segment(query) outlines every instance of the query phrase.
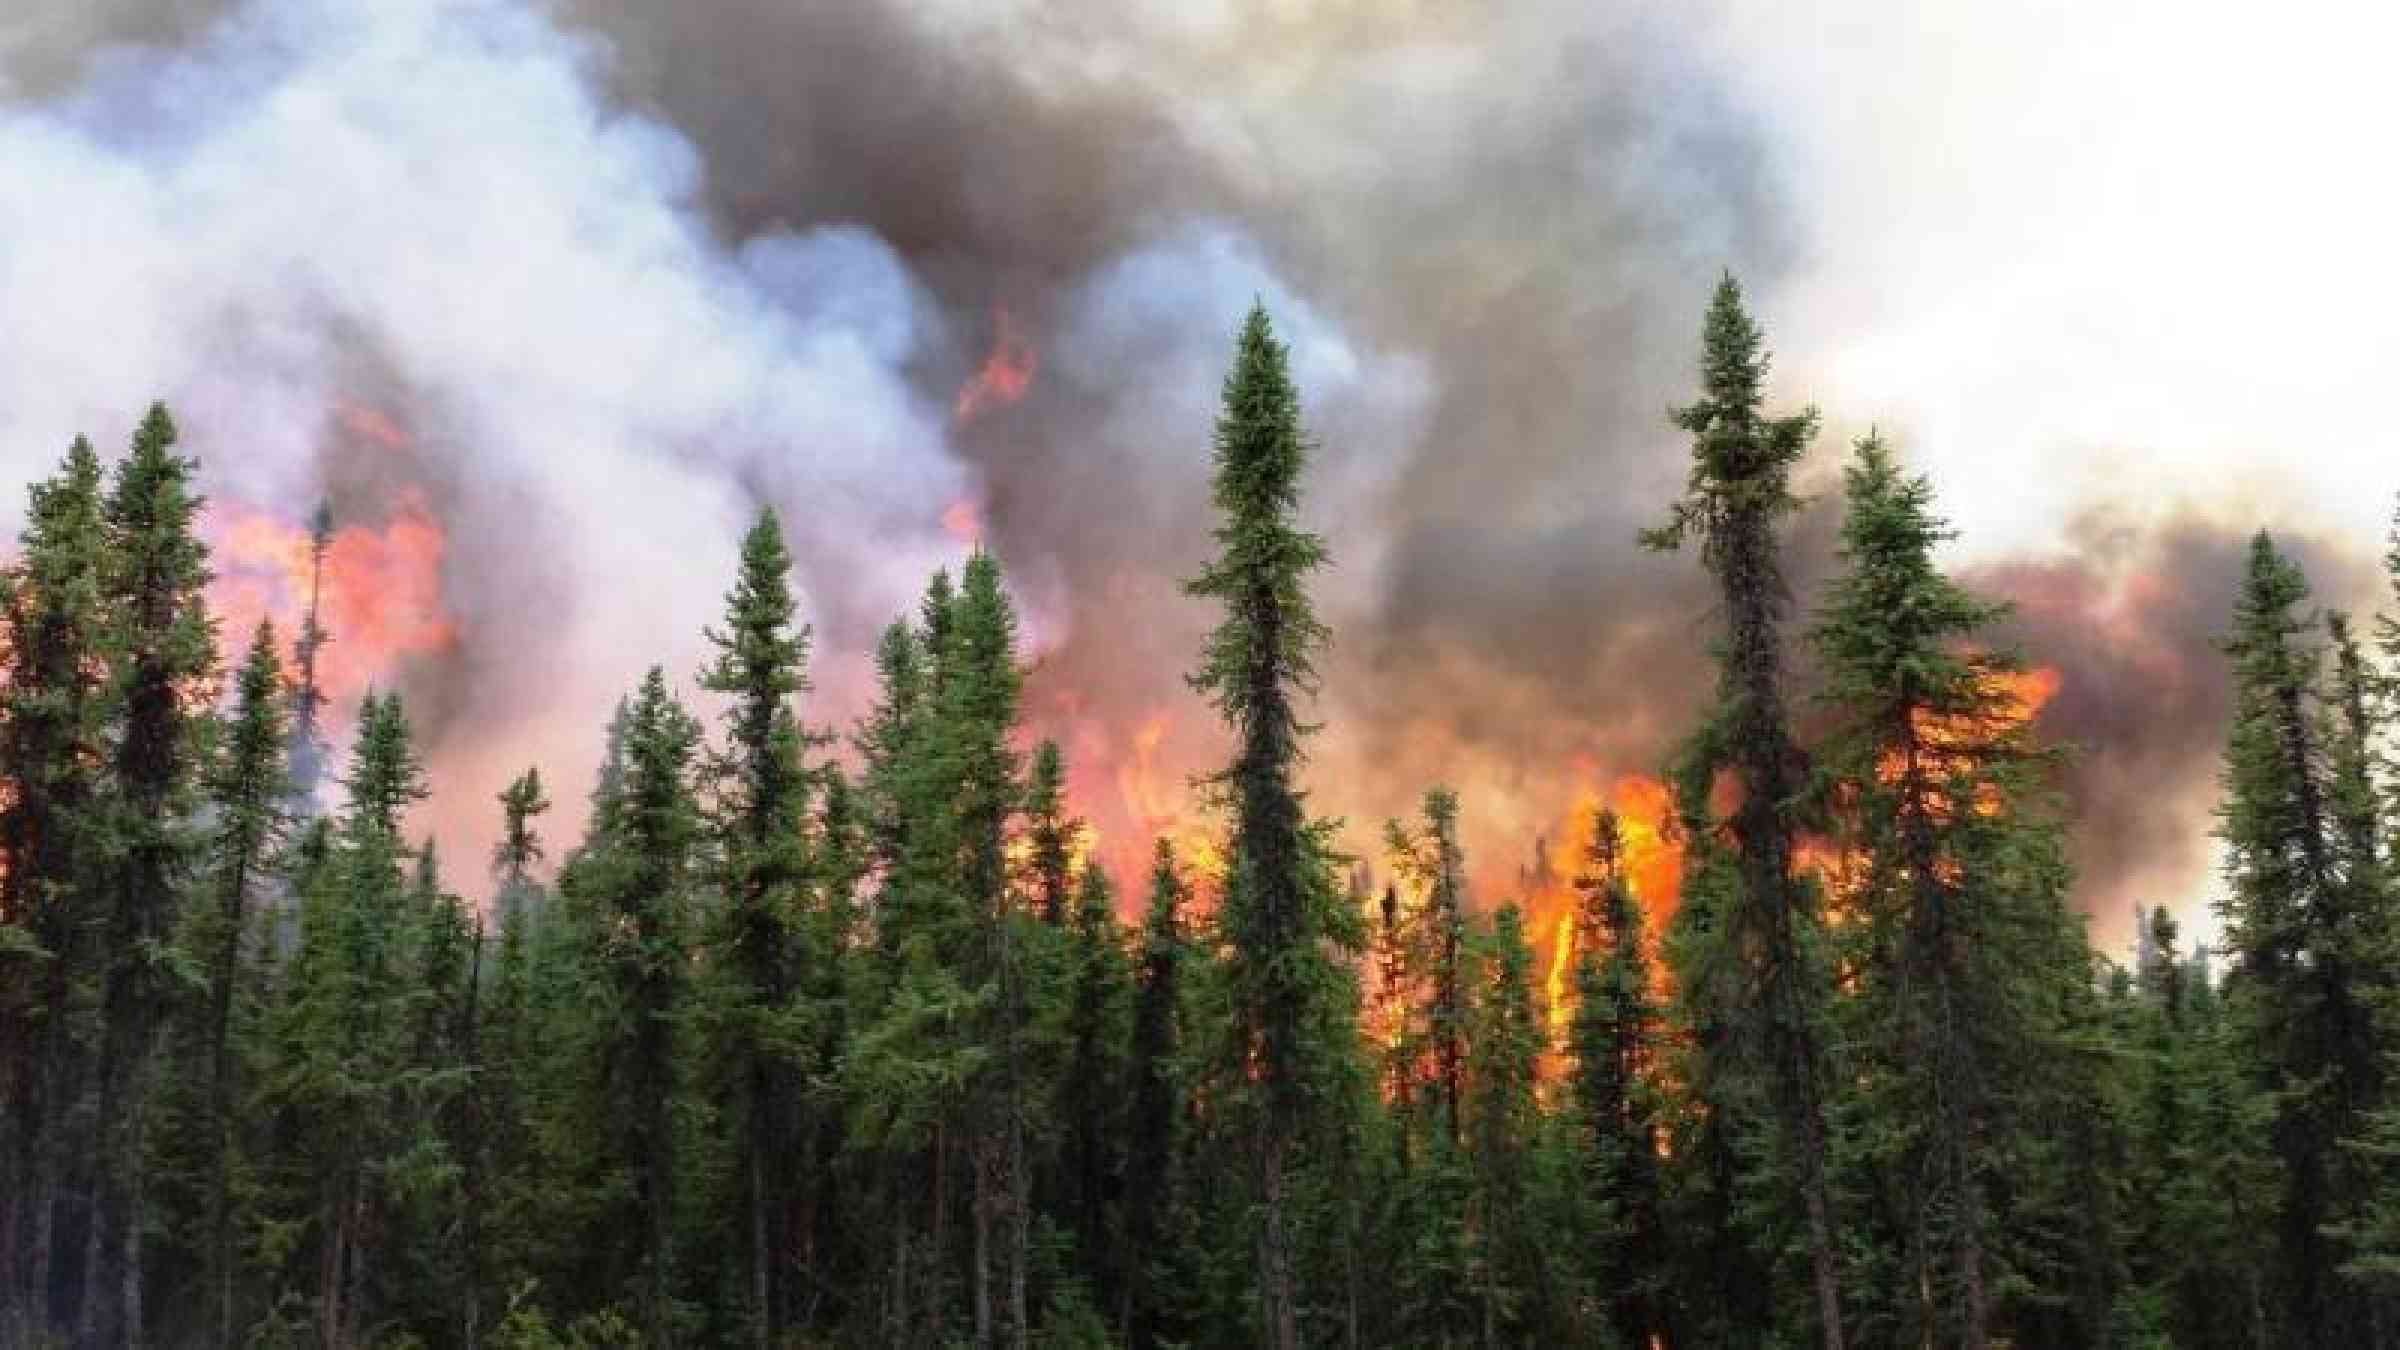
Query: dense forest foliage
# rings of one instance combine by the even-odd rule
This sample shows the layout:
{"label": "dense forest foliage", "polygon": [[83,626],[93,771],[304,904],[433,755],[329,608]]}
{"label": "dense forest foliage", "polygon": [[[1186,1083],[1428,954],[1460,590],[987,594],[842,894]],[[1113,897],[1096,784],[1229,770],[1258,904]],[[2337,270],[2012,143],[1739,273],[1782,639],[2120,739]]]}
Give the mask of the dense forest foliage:
{"label": "dense forest foliage", "polygon": [[[1687,489],[1646,542],[1690,551],[1716,587],[1715,693],[1672,760],[1666,819],[1599,817],[1577,848],[1571,968],[1545,981],[1526,915],[1504,895],[1470,895],[1458,824],[1475,799],[1435,784],[1375,859],[1346,858],[1305,793],[1322,543],[1297,522],[1310,449],[1285,354],[1260,310],[1242,328],[1214,434],[1215,547],[1186,589],[1221,616],[1189,672],[1233,747],[1206,792],[1219,830],[1207,859],[1160,842],[1146,877],[1089,864],[1058,747],[1022,736],[1017,618],[997,558],[978,550],[881,636],[873,712],[838,732],[810,719],[810,645],[776,516],[749,530],[692,688],[656,668],[617,707],[580,840],[546,839],[547,789],[531,767],[491,807],[506,821],[486,908],[462,902],[407,818],[428,790],[400,698],[370,695],[327,789],[313,615],[292,642],[262,625],[220,669],[194,466],[159,407],[112,467],[80,440],[31,500],[0,606],[0,1344],[45,1345],[585,1346],[2400,1346],[2400,777],[2389,757],[2400,699],[2400,621],[2318,614],[2299,569],[2260,534],[2224,628],[2238,706],[2223,749],[2223,950],[2197,956],[2157,910],[2129,969],[2096,953],[2074,908],[2054,768],[2014,693],[2022,668],[1992,636],[2006,613],[1943,574],[1945,527],[1926,483],[1871,437],[1848,460],[1837,578],[1807,598],[1785,586],[1780,536],[1818,419],[1766,408],[1763,340],[1729,278],[1706,314]],[[1671,923],[1635,897],[1626,837],[1668,831],[1685,858]]]}

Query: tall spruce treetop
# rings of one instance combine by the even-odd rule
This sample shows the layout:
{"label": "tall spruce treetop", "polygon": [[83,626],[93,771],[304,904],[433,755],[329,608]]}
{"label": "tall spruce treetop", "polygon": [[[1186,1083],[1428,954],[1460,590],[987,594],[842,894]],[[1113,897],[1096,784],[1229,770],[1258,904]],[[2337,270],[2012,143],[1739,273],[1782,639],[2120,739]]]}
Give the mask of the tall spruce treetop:
{"label": "tall spruce treetop", "polygon": [[128,457],[119,464],[104,510],[109,548],[104,576],[118,613],[116,693],[124,723],[117,745],[117,777],[135,841],[163,842],[178,794],[190,785],[194,760],[187,752],[205,682],[215,669],[214,622],[206,609],[207,551],[193,527],[203,500],[191,487],[196,462],[175,452],[177,429],[163,404],[154,404],[137,430]]}
{"label": "tall spruce treetop", "polygon": [[400,698],[397,693],[369,694],[362,700],[350,771],[343,781],[349,797],[345,829],[355,840],[371,834],[395,842],[400,836],[402,817],[408,808],[428,795],[424,772]]}
{"label": "tall spruce treetop", "polygon": [[2305,943],[2304,916],[2329,879],[2330,860],[2322,798],[2321,758],[2306,700],[2318,674],[2318,653],[2302,640],[2310,622],[2301,609],[2310,592],[2303,574],[2261,530],[2253,539],[2236,604],[2233,630],[2223,644],[2234,666],[2236,709],[2224,761],[2225,801],[2220,813],[2230,887],[2222,900],[2226,932],[2250,975],[2272,979],[2297,959]]}
{"label": "tall spruce treetop", "polygon": [[748,847],[758,849],[797,818],[806,777],[789,741],[790,699],[810,688],[806,669],[810,640],[809,628],[796,624],[797,607],[788,582],[791,561],[773,508],[764,508],[743,540],[737,581],[727,597],[724,628],[706,630],[717,657],[699,675],[700,688],[730,696],[732,702],[725,715],[731,740],[732,807]]}
{"label": "tall spruce treetop", "polygon": [[1792,857],[1804,770],[1783,702],[1781,625],[1790,605],[1776,525],[1799,505],[1789,489],[1789,473],[1812,440],[1818,421],[1814,408],[1776,418],[1762,411],[1769,358],[1730,273],[1717,286],[1704,324],[1701,399],[1672,413],[1674,422],[1694,437],[1686,495],[1673,505],[1667,524],[1641,535],[1648,547],[1673,550],[1696,537],[1704,564],[1718,581],[1724,620],[1717,705],[1688,748],[1679,775],[1686,817],[1701,817],[1714,769],[1731,767],[1741,793],[1729,824],[1741,889],[1724,922],[1738,949],[1751,952],[1756,996],[1743,998],[1744,1021],[1761,1035],[1784,1143],[1807,1224],[1820,1329],[1828,1350],[1844,1345],[1839,1305],[1837,1259],[1827,1183],[1820,1052],[1813,1022],[1817,992],[1808,964],[1805,935],[1815,919],[1809,893],[1793,874]]}
{"label": "tall spruce treetop", "polygon": [[1241,1040],[1264,1097],[1258,1148],[1261,1184],[1260,1292],[1265,1341],[1279,1350],[1298,1344],[1290,1235],[1284,1206],[1284,1151],[1300,1126],[1305,1104],[1336,1056],[1354,1052],[1351,1027],[1330,1025],[1347,1017],[1351,997],[1324,949],[1325,938],[1341,933],[1342,898],[1319,834],[1305,818],[1303,796],[1293,781],[1305,730],[1295,703],[1315,690],[1314,656],[1329,636],[1305,593],[1306,577],[1328,559],[1323,541],[1294,522],[1308,450],[1285,346],[1274,337],[1263,305],[1254,305],[1241,330],[1215,431],[1213,497],[1221,519],[1214,533],[1220,552],[1185,589],[1224,607],[1190,682],[1230,722],[1238,741],[1234,761],[1215,781],[1233,814],[1231,861],[1218,920],[1230,946],[1227,967]]}
{"label": "tall spruce treetop", "polygon": [[98,761],[103,704],[97,656],[105,635],[100,578],[107,547],[102,525],[102,467],[88,440],[77,437],[55,477],[32,486],[20,560],[5,576],[7,677],[0,694],[0,771],[17,788],[0,812],[0,849],[6,849],[6,868],[0,871],[0,921],[27,921],[70,880],[76,832],[89,826],[80,815],[96,789],[92,766]]}
{"label": "tall spruce treetop", "polygon": [[1287,1103],[1300,1087],[1306,1002],[1304,953],[1320,938],[1310,893],[1320,885],[1294,772],[1303,756],[1297,700],[1315,692],[1315,656],[1328,637],[1305,590],[1306,577],[1328,559],[1323,540],[1294,523],[1309,445],[1300,428],[1298,394],[1289,374],[1287,353],[1261,305],[1252,307],[1240,333],[1235,366],[1225,381],[1215,437],[1213,498],[1221,518],[1214,534],[1221,554],[1187,585],[1187,593],[1221,602],[1225,616],[1206,641],[1200,666],[1189,679],[1234,727],[1238,740],[1234,762],[1218,779],[1233,809],[1232,867],[1221,921],[1232,944],[1232,961],[1270,1096]]}
{"label": "tall spruce treetop", "polygon": [[532,822],[552,807],[537,768],[530,767],[497,795],[503,810],[503,836],[495,846],[492,863],[494,872],[504,888],[526,884],[531,868],[545,856],[545,847]]}
{"label": "tall spruce treetop", "polygon": [[1072,845],[1078,824],[1066,814],[1064,803],[1064,767],[1057,743],[1045,739],[1037,748],[1030,767],[1026,793],[1030,878],[1041,918],[1053,928],[1065,923],[1072,857]]}
{"label": "tall spruce treetop", "polygon": [[1897,950],[1897,970],[1857,991],[1875,1015],[1856,1050],[1889,1056],[1877,1087],[1902,1105],[1877,1142],[1899,1154],[1884,1164],[1911,1197],[1909,1212],[1941,1216],[1920,1224],[1904,1286],[1924,1292],[1901,1313],[1916,1326],[1911,1336],[1981,1348],[1992,1332],[1985,1256],[1993,1241],[1986,1196],[1995,1103],[2019,1097],[2051,1032],[2026,994],[2037,971],[2071,965],[2082,980],[2083,944],[2061,953],[2047,888],[2027,885],[2006,852],[2009,831],[2047,828],[2047,816],[2027,810],[2032,753],[2020,699],[2005,681],[2020,663],[1970,645],[2007,610],[1973,595],[1940,572],[1933,550],[1952,533],[1934,512],[1929,480],[1903,473],[1879,437],[1868,435],[1845,470],[1846,506],[1839,551],[1845,564],[1812,635],[1825,675],[1824,701],[1841,721],[1822,760],[1841,798],[1850,845],[1865,862],[1845,895],[1871,951]]}

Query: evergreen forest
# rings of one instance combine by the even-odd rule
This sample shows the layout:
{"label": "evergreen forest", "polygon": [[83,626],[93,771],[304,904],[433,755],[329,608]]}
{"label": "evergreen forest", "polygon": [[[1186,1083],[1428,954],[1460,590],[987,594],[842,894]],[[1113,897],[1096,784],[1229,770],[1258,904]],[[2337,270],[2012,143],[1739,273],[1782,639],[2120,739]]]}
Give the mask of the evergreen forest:
{"label": "evergreen forest", "polygon": [[[1690,453],[1686,485],[1642,538],[1711,587],[1691,627],[1717,678],[1670,759],[1657,818],[1601,809],[1578,840],[1559,969],[1521,896],[1474,887],[1459,839],[1473,784],[1426,783],[1412,819],[1343,824],[1311,809],[1325,543],[1302,523],[1313,444],[1287,353],[1262,307],[1234,335],[1215,426],[1176,429],[1213,467],[1214,552],[1185,566],[1185,600],[1214,622],[1186,675],[1230,751],[1203,781],[1208,841],[1158,840],[1146,872],[1112,876],[1085,844],[1061,747],[1025,733],[1019,610],[998,556],[976,549],[881,634],[872,711],[838,726],[811,706],[812,642],[783,522],[770,510],[724,548],[723,610],[658,618],[708,638],[704,669],[652,669],[590,734],[606,747],[589,801],[561,811],[536,764],[485,807],[505,826],[493,857],[443,857],[409,822],[431,785],[401,696],[369,694],[344,745],[329,745],[318,624],[219,631],[198,468],[160,405],[113,460],[80,439],[29,493],[0,615],[0,1347],[572,1347],[1825,1347],[2400,1347],[2400,537],[2388,613],[2326,612],[2293,558],[2260,532],[2235,593],[2215,597],[2235,713],[2221,732],[2222,889],[2209,950],[2156,908],[2129,963],[2101,950],[2076,903],[2059,764],[2024,707],[2030,659],[1999,639],[2009,612],[1943,570],[1949,531],[1928,480],[1874,435],[1844,450],[1836,573],[1804,592],[1786,581],[1796,467],[1819,450],[1816,411],[1770,407],[1766,340],[1730,276],[1704,311],[1692,387],[1658,391]],[[1680,849],[1677,895],[1640,895],[1636,838]]]}

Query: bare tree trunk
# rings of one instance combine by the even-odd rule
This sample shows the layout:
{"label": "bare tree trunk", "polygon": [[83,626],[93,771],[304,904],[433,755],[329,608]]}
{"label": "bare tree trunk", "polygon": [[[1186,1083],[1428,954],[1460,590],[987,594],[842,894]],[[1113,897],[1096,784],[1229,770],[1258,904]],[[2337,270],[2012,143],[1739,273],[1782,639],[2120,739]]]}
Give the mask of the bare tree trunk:
{"label": "bare tree trunk", "polygon": [[757,1350],[767,1350],[771,1336],[767,1202],[764,1185],[764,1167],[759,1140],[753,1138],[747,1150],[748,1187],[750,1192],[751,1294],[753,1309],[753,1343]]}
{"label": "bare tree trunk", "polygon": [[346,1191],[337,1190],[328,1200],[325,1212],[324,1248],[321,1256],[318,1304],[321,1342],[328,1349],[341,1345],[342,1309],[342,1275],[349,1235],[350,1205]]}
{"label": "bare tree trunk", "polygon": [[1270,1350],[1299,1350],[1285,1213],[1284,1145],[1280,1129],[1270,1125],[1262,1142],[1261,1154],[1263,1211],[1259,1247],[1262,1330]]}
{"label": "bare tree trunk", "polygon": [[1982,1270],[1982,1209],[1980,1185],[1970,1173],[1961,1177],[1962,1225],[1959,1254],[1966,1325],[1962,1329],[1962,1343],[1966,1350],[1984,1350],[1988,1343],[1988,1298]]}
{"label": "bare tree trunk", "polygon": [[77,1344],[100,1345],[103,1291],[107,1282],[104,1268],[108,1211],[105,1176],[107,1130],[100,1130],[101,1145],[97,1152],[94,1175],[91,1179],[82,1275],[79,1287],[75,1323]]}
{"label": "bare tree trunk", "polygon": [[995,1350],[991,1280],[992,1167],[989,1159],[990,1145],[980,1136],[973,1146],[973,1193],[971,1205],[973,1232],[973,1290],[974,1344],[978,1350]]}
{"label": "bare tree trunk", "polygon": [[146,1186],[147,1164],[141,1101],[147,1094],[137,1092],[134,1118],[129,1122],[131,1157],[129,1161],[128,1202],[123,1226],[121,1343],[131,1350],[139,1350],[144,1338],[143,1257],[147,1195]]}

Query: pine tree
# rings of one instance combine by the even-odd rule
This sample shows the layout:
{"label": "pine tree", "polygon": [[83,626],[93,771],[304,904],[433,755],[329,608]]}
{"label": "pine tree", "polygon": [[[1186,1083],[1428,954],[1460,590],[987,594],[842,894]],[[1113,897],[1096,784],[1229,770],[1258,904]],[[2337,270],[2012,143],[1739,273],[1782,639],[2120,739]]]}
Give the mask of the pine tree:
{"label": "pine tree", "polygon": [[1293,523],[1308,450],[1285,348],[1274,336],[1263,306],[1254,306],[1241,331],[1215,434],[1216,559],[1186,585],[1190,594],[1220,602],[1225,616],[1208,638],[1192,683],[1232,726],[1238,743],[1234,761],[1215,781],[1232,811],[1231,864],[1219,921],[1226,935],[1242,1055],[1256,1066],[1260,1106],[1254,1139],[1259,1181],[1258,1293],[1263,1340],[1275,1350],[1295,1350],[1299,1338],[1288,1154],[1305,1133],[1310,1102],[1332,1069],[1326,1058],[1349,1051],[1351,997],[1326,946],[1329,939],[1356,944],[1319,831],[1307,819],[1294,776],[1302,756],[1298,699],[1315,691],[1314,655],[1328,636],[1305,592],[1306,577],[1327,559],[1323,542]]}
{"label": "pine tree", "polygon": [[206,952],[208,1003],[202,1037],[207,1077],[207,1141],[210,1157],[205,1233],[209,1296],[215,1303],[217,1344],[234,1344],[235,1261],[229,1188],[237,1145],[235,1107],[237,1089],[232,1035],[236,988],[244,981],[243,943],[249,935],[251,899],[267,879],[285,823],[283,684],[273,627],[262,620],[238,674],[234,710],[206,784],[214,822],[208,873],[214,905],[195,906],[198,945]]}
{"label": "pine tree", "polygon": [[1457,841],[1457,794],[1445,787],[1435,787],[1424,795],[1422,828],[1412,835],[1394,822],[1387,826],[1387,845],[1396,869],[1423,894],[1423,970],[1426,986],[1422,1023],[1432,1056],[1433,1085],[1441,1113],[1438,1128],[1454,1148],[1463,1142],[1463,1105],[1468,1014],[1466,924],[1463,907],[1464,857]]}
{"label": "pine tree", "polygon": [[1187,949],[1181,912],[1188,896],[1169,840],[1156,840],[1149,898],[1143,922],[1130,1045],[1127,1054],[1131,1098],[1123,1214],[1123,1238],[1128,1268],[1120,1303],[1119,1334],[1130,1350],[1152,1350],[1166,1331],[1154,1272],[1168,1266],[1160,1249],[1173,1239],[1167,1223],[1181,1146],[1184,1090],[1178,1057],[1182,1050],[1182,979]]}
{"label": "pine tree", "polygon": [[[953,757],[959,884],[976,935],[968,969],[982,971],[996,994],[992,1022],[983,1037],[997,1063],[978,1087],[971,1122],[975,1193],[972,1214],[976,1244],[974,1300],[977,1345],[1024,1347],[1031,1332],[1027,1294],[1031,1176],[1026,1139],[1031,1098],[1023,1040],[1029,1017],[1024,964],[1028,936],[1009,900],[1007,841],[1022,791],[1016,754],[1008,743],[1017,718],[1021,679],[1015,656],[1016,618],[993,555],[979,551],[968,560],[955,601],[949,609],[949,642],[937,667],[944,751]],[[939,620],[929,620],[929,634],[941,632]]]}
{"label": "pine tree", "polygon": [[1846,917],[1845,1012],[1862,1080],[1872,1085],[1850,1104],[1859,1167],[1902,1181],[1867,1187],[1891,1199],[1890,1240],[1906,1263],[1876,1285],[1912,1292],[1889,1311],[1911,1334],[1981,1346],[2009,1328],[2024,1306],[2003,1307],[1994,1272],[2027,1268],[2041,1255],[2022,1246],[2030,1197],[2040,1189],[2026,1162],[2054,1135],[2033,1105],[2071,1101],[2083,1094],[2068,1009],[2076,986],[2089,986],[2089,950],[2066,906],[2062,830],[2043,780],[2049,759],[2032,739],[2020,661],[1980,646],[2008,610],[1976,597],[1940,573],[1932,552],[1951,533],[1933,511],[1930,484],[1903,473],[1881,441],[1868,436],[1848,469],[1841,555],[1845,564],[1812,635],[1827,682],[1823,701],[1838,724],[1821,757],[1849,862],[1840,889]]}
{"label": "pine tree", "polygon": [[29,1340],[54,1328],[67,1309],[52,1304],[59,1279],[59,1219],[72,1183],[90,1172],[73,1166],[88,1057],[99,914],[91,883],[99,861],[102,745],[109,702],[100,664],[108,623],[102,571],[106,557],[101,465],[88,442],[78,437],[55,476],[32,487],[19,560],[0,576],[0,622],[5,622],[6,680],[0,687],[0,776],[14,789],[0,805],[0,1084],[6,1088],[0,1126],[9,1183],[0,1196],[0,1292],[11,1311],[0,1330]]}
{"label": "pine tree", "polygon": [[2280,1334],[2309,1345],[2361,1344],[2367,1313],[2354,1290],[2329,1278],[2337,1264],[2324,1230],[2339,1218],[2338,1139],[2355,1132],[2363,1109],[2372,1109],[2376,1074],[2371,1024],[2350,956],[2350,938],[2362,921],[2341,869],[2342,834],[2329,796],[2327,739],[2314,709],[2322,655],[2302,640],[2310,622],[2299,612],[2309,593],[2303,576],[2262,531],[2253,542],[2226,649],[2234,666],[2236,711],[2224,759],[2225,798],[2221,813],[2228,887],[2220,909],[2239,962],[2237,991],[2255,1069],[2278,1094],[2273,1139],[2286,1173],[2277,1237]]}
{"label": "pine tree", "polygon": [[294,814],[312,814],[317,808],[317,796],[330,752],[321,722],[327,702],[318,677],[319,654],[333,638],[320,620],[325,562],[334,537],[330,502],[321,502],[310,521],[310,586],[308,604],[294,644],[296,679],[291,683],[287,756],[287,775]]}
{"label": "pine tree", "polygon": [[1026,802],[1028,865],[1042,920],[1055,928],[1067,922],[1073,843],[1079,824],[1066,814],[1064,802],[1064,767],[1056,742],[1045,740],[1036,749],[1029,771]]}
{"label": "pine tree", "polygon": [[1630,890],[1621,822],[1612,809],[1599,811],[1574,885],[1579,897],[1575,929],[1574,1008],[1568,1034],[1568,1082],[1583,1188],[1590,1199],[1583,1254],[1595,1288],[1607,1299],[1609,1321],[1622,1344],[1639,1347],[1665,1335],[1663,1258],[1669,1245],[1662,1223],[1658,1147],[1662,1110],[1653,1073],[1663,1031],[1640,909]]}
{"label": "pine tree", "polygon": [[674,1034],[686,998],[691,891],[701,824],[690,778],[700,735],[696,722],[668,692],[663,672],[653,667],[627,706],[622,733],[622,778],[604,813],[593,822],[592,838],[561,882],[602,926],[590,935],[604,994],[613,1010],[596,1048],[610,1119],[603,1150],[630,1192],[630,1208],[604,1216],[594,1246],[622,1253],[621,1287],[637,1288],[642,1336],[656,1350],[672,1345],[676,1275],[675,1224],[678,1166],[673,1109],[681,1088]]}
{"label": "pine tree", "polygon": [[544,858],[544,849],[533,822],[551,808],[538,768],[529,768],[498,795],[503,812],[503,834],[495,849],[492,865],[497,888],[495,899],[504,933],[523,923],[528,903],[536,889],[530,870]]}
{"label": "pine tree", "polygon": [[1819,1329],[1827,1350],[1844,1345],[1835,1221],[1827,1177],[1822,1054],[1817,1028],[1815,977],[1807,954],[1817,919],[1808,889],[1795,875],[1792,860],[1804,759],[1789,730],[1783,695],[1781,625],[1790,604],[1777,549],[1776,524],[1798,506],[1788,487],[1789,472],[1815,436],[1815,410],[1777,418],[1763,413],[1767,357],[1738,285],[1728,273],[1717,287],[1704,328],[1701,399],[1675,412],[1675,422],[1695,438],[1687,495],[1675,504],[1667,524],[1642,536],[1650,547],[1673,549],[1694,538],[1718,586],[1724,613],[1717,706],[1695,739],[1692,754],[1705,780],[1718,767],[1731,768],[1741,795],[1727,823],[1740,886],[1721,922],[1751,969],[1742,1011],[1763,1044],[1778,1127],[1805,1219]]}
{"label": "pine tree", "polygon": [[796,607],[787,581],[791,564],[776,516],[767,507],[743,540],[739,576],[727,598],[724,628],[707,632],[717,656],[700,677],[701,688],[731,696],[726,718],[730,747],[714,767],[723,787],[717,825],[730,905],[727,943],[737,980],[730,1052],[741,1097],[735,1128],[745,1204],[752,1342],[762,1348],[780,1338],[791,1293],[779,1286],[779,1255],[793,1251],[794,1192],[806,1180],[791,1173],[785,1141],[796,1128],[797,1089],[790,1060],[790,1008],[800,957],[793,928],[808,864],[804,834],[808,777],[791,700],[807,689],[808,629],[795,626]]}
{"label": "pine tree", "polygon": [[1511,904],[1497,911],[1478,964],[1485,968],[1469,1011],[1475,1022],[1468,1068],[1472,1094],[1467,1152],[1474,1185],[1472,1220],[1481,1247],[1479,1293],[1483,1344],[1494,1345],[1527,1339],[1529,1307],[1541,1297],[1547,1256],[1533,1214],[1531,1165],[1538,1140],[1537,1074],[1545,1040],[1532,988],[1533,953],[1524,935],[1521,911]]}
{"label": "pine tree", "polygon": [[1123,1062],[1132,975],[1114,910],[1114,894],[1104,870],[1088,864],[1081,874],[1071,936],[1067,1021],[1067,1053],[1060,1081],[1060,1116],[1065,1136],[1066,1218],[1076,1241],[1077,1261],[1094,1284],[1092,1293],[1101,1306],[1116,1306],[1118,1252],[1110,1222],[1113,1194],[1121,1170],[1119,1141],[1125,1137]]}
{"label": "pine tree", "polygon": [[149,1223],[144,1194],[147,1110],[167,988],[166,954],[178,897],[195,848],[188,820],[196,767],[195,734],[205,714],[204,696],[215,665],[213,622],[205,608],[206,552],[193,527],[202,499],[191,489],[196,463],[175,453],[177,431],[164,405],[154,403],[135,434],[129,454],[118,466],[103,508],[108,552],[100,580],[114,619],[108,645],[110,696],[118,715],[107,790],[107,841],[112,897],[106,932],[97,1146],[104,1170],[96,1222],[89,1227],[79,1336],[140,1342],[145,1326],[142,1242]]}

